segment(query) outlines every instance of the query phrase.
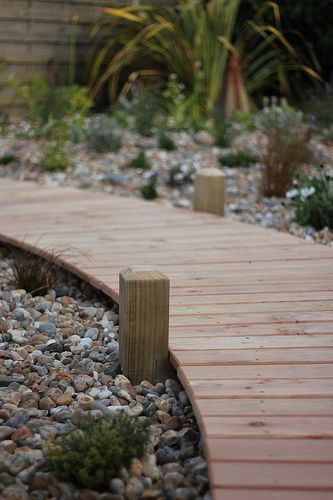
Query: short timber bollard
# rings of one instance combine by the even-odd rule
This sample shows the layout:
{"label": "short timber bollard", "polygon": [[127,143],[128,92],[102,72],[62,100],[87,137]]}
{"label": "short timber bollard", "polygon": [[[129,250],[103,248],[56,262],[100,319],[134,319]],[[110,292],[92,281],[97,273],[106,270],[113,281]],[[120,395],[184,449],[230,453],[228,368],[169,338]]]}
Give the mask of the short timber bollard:
{"label": "short timber bollard", "polygon": [[128,377],[133,384],[138,384],[144,379],[154,384],[167,378],[169,370],[168,351],[169,319],[169,279],[155,266],[141,265],[133,265],[121,271],[119,277],[119,315],[120,333],[119,337],[120,361],[124,375]]}
{"label": "short timber bollard", "polygon": [[225,191],[225,174],[216,168],[204,168],[198,172],[195,179],[195,183],[193,205],[193,209],[196,211],[207,212],[222,216],[224,215]]}

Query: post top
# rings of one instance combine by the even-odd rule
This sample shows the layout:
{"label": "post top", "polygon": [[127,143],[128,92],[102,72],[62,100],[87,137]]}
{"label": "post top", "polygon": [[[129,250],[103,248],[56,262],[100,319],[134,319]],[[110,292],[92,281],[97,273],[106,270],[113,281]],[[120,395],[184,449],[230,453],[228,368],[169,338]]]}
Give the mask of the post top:
{"label": "post top", "polygon": [[197,172],[197,176],[218,177],[225,177],[225,174],[219,169],[215,167],[209,167],[201,169]]}
{"label": "post top", "polygon": [[162,272],[157,266],[151,265],[132,265],[120,271],[120,275],[123,279],[127,281],[134,280],[153,280],[162,279],[166,280],[168,279],[166,275],[162,273]]}

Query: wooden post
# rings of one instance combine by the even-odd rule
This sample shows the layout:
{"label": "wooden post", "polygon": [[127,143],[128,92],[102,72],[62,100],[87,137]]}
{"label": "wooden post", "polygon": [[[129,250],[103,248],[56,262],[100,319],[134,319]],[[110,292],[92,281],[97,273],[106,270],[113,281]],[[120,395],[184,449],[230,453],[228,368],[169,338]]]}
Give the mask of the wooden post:
{"label": "wooden post", "polygon": [[216,168],[204,168],[197,173],[195,180],[195,184],[193,204],[193,210],[198,211],[207,212],[222,216],[224,215],[225,182],[225,174]]}
{"label": "wooden post", "polygon": [[169,321],[169,280],[156,266],[136,265],[122,270],[119,277],[119,318],[120,330],[119,335],[120,361],[124,375],[134,384],[139,384],[143,379],[154,383],[165,380],[169,374],[168,347]]}

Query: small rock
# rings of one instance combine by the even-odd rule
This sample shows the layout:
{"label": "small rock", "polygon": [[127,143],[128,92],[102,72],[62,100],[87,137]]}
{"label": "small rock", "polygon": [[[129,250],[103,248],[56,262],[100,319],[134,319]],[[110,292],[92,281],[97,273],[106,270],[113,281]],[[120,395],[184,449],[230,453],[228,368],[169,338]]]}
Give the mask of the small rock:
{"label": "small rock", "polygon": [[97,328],[89,328],[85,333],[84,337],[86,338],[90,338],[92,340],[97,340],[98,338],[99,332]]}
{"label": "small rock", "polygon": [[86,395],[80,394],[77,399],[79,406],[82,410],[92,410],[95,406],[95,402],[94,398],[88,395]]}
{"label": "small rock", "polygon": [[169,472],[168,474],[167,472],[163,478],[163,485],[166,489],[170,490],[174,490],[178,487],[183,485],[184,481],[184,479],[183,475],[178,472]]}
{"label": "small rock", "polygon": [[1,425],[0,428],[0,441],[5,440],[12,435],[14,431],[13,427],[12,427],[5,425]]}
{"label": "small rock", "polygon": [[123,481],[121,479],[117,478],[112,478],[109,484],[110,491],[115,494],[120,495],[124,495],[125,490],[125,486]]}
{"label": "small rock", "polygon": [[173,495],[174,500],[191,500],[197,498],[196,491],[188,488],[177,488],[174,492],[174,497]]}
{"label": "small rock", "polygon": [[15,442],[19,441],[24,440],[32,436],[32,433],[30,429],[26,426],[21,426],[23,427],[20,427],[12,434],[11,439]]}
{"label": "small rock", "polygon": [[87,375],[79,375],[74,378],[73,383],[74,387],[77,392],[82,392],[86,390],[93,385],[93,378]]}
{"label": "small rock", "polygon": [[24,337],[25,331],[26,330],[19,330],[11,329],[13,330],[8,330],[8,332],[11,336],[13,342],[20,345],[24,345],[29,343],[29,341],[28,339]]}
{"label": "small rock", "polygon": [[176,450],[168,446],[163,446],[165,447],[159,448],[157,449],[156,454],[157,465],[162,465],[169,462],[174,462],[178,460],[179,458],[179,451]]}
{"label": "small rock", "polygon": [[143,493],[144,489],[144,487],[141,481],[136,477],[131,477],[128,481],[126,485],[125,492],[126,499],[131,500],[136,500],[140,499],[140,498]]}
{"label": "small rock", "polygon": [[48,336],[52,338],[56,335],[57,331],[55,324],[51,322],[47,321],[45,322],[41,322],[39,326],[39,329],[40,333],[44,333],[48,335]]}
{"label": "small rock", "polygon": [[138,458],[133,458],[131,463],[129,471],[130,475],[134,476],[139,477],[142,475],[143,471],[143,466],[141,462]]}
{"label": "small rock", "polygon": [[155,454],[145,454],[141,461],[142,465],[142,471],[145,476],[152,478],[153,481],[157,481],[160,477],[160,471],[156,464],[156,458]]}
{"label": "small rock", "polygon": [[194,134],[194,139],[197,143],[202,145],[205,146],[212,146],[214,143],[214,139],[213,135],[208,132],[204,131],[201,131]]}
{"label": "small rock", "polygon": [[10,454],[12,454],[15,450],[17,446],[17,445],[14,441],[10,440],[4,440],[0,442],[0,449],[5,451]]}

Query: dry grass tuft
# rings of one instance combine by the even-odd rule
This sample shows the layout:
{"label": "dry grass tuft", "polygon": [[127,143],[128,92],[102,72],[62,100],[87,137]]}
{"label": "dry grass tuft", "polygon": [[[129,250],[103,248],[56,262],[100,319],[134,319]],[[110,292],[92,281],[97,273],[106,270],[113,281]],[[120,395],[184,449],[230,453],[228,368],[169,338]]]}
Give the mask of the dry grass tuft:
{"label": "dry grass tuft", "polygon": [[50,288],[54,288],[61,278],[62,272],[58,265],[60,257],[64,254],[59,252],[43,250],[39,256],[20,249],[14,248],[9,248],[9,259],[13,274],[13,280],[17,288],[25,290],[33,295],[39,295],[47,292]]}

